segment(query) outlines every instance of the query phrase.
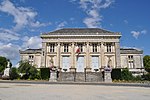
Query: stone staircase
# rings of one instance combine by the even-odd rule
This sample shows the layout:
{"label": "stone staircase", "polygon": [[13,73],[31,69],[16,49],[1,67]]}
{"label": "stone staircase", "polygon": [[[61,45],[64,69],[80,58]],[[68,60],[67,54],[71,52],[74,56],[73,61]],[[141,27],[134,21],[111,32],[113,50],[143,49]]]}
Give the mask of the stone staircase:
{"label": "stone staircase", "polygon": [[85,72],[87,73],[83,72],[60,72],[59,75],[58,81],[74,82],[102,82],[103,80],[103,76],[101,72]]}

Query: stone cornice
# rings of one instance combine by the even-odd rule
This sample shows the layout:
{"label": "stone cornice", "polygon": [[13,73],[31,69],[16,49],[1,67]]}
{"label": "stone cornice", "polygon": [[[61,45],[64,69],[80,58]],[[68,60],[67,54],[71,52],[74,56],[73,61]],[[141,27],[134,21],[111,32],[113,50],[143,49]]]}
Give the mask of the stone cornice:
{"label": "stone cornice", "polygon": [[44,38],[60,38],[71,37],[75,38],[76,37],[83,37],[87,38],[92,37],[99,37],[103,38],[108,37],[118,37],[119,38],[123,35],[119,34],[116,34],[112,35],[42,35],[39,37]]}

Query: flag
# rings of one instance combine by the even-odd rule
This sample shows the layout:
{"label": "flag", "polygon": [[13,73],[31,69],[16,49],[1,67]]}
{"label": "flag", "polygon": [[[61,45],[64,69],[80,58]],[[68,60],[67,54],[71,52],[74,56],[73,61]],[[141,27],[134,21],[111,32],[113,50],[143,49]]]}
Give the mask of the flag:
{"label": "flag", "polygon": [[76,53],[78,53],[79,55],[80,51],[80,48],[78,46],[78,50],[77,48]]}
{"label": "flag", "polygon": [[76,53],[78,54],[77,57],[77,61],[80,53],[81,52],[79,46],[76,51]]}

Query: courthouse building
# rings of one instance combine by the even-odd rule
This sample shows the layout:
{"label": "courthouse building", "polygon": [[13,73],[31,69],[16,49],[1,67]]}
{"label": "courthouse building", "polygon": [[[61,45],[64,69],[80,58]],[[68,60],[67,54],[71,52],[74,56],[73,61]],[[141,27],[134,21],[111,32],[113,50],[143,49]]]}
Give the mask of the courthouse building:
{"label": "courthouse building", "polygon": [[109,31],[97,28],[64,28],[66,29],[61,29],[54,31],[46,33],[42,33],[41,35],[42,41],[42,48],[38,49],[28,49],[24,51],[20,51],[20,54],[21,60],[28,60],[31,64],[36,66],[37,68],[41,68],[55,66],[62,72],[100,72],[103,68],[107,67],[116,68],[129,68],[132,72],[137,72],[141,71],[139,69],[143,68],[143,52],[144,51],[133,48],[120,48],[120,43],[121,33]]}

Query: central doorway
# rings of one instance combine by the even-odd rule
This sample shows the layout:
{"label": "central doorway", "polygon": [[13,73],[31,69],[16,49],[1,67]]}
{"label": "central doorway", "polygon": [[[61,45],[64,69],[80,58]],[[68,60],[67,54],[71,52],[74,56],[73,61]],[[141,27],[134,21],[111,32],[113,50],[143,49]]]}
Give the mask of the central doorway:
{"label": "central doorway", "polygon": [[77,59],[77,64],[76,71],[79,72],[84,72],[84,56],[78,56]]}

